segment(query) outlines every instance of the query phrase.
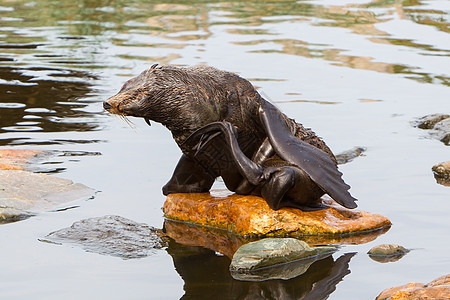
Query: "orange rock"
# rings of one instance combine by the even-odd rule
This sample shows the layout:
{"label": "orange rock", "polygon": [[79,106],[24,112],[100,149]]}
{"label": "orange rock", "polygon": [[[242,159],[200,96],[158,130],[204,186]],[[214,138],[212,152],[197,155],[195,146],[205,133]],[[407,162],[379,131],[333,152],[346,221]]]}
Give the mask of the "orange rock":
{"label": "orange rock", "polygon": [[445,275],[427,284],[420,283],[414,282],[400,286],[387,289],[382,292],[376,299],[379,300],[402,300],[425,299],[450,299],[450,275]]}
{"label": "orange rock", "polygon": [[28,162],[32,158],[42,153],[42,151],[36,150],[32,150],[10,149],[0,149],[0,170],[24,170],[24,164]]}
{"label": "orange rock", "polygon": [[350,210],[342,207],[329,198],[322,198],[325,204],[332,206],[328,209],[310,212],[304,212],[298,209],[290,208],[283,208],[277,211],[272,210],[261,197],[254,196],[231,194],[227,191],[218,191],[210,193],[190,193],[170,194],[164,203],[163,210],[167,219],[191,223],[228,230],[239,235],[253,236],[302,235],[342,235],[366,232],[388,227],[392,224],[386,217],[376,214],[355,210]]}
{"label": "orange rock", "polygon": [[[186,223],[173,221],[166,219],[164,222],[164,230],[165,234],[180,244],[191,246],[200,246],[223,254],[231,259],[238,248],[247,243],[261,239],[262,237],[246,237],[241,235],[237,235],[226,230],[209,227]],[[306,242],[310,246],[346,244],[360,244],[367,243],[374,240],[380,235],[386,232],[388,228],[380,230],[368,232],[361,234],[356,234],[341,236],[319,235],[313,235],[296,237]]]}
{"label": "orange rock", "polygon": [[238,248],[249,242],[255,241],[255,239],[238,236],[224,230],[222,230],[178,222],[167,220],[164,221],[164,230],[167,235],[178,243],[189,246],[200,246],[225,255],[231,259]]}

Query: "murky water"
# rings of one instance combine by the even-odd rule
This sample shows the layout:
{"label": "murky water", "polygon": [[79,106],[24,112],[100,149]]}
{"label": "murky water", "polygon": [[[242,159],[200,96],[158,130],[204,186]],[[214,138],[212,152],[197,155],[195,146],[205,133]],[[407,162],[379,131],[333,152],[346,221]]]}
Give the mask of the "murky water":
{"label": "murky water", "polygon": [[[46,298],[131,299],[212,299],[301,298],[310,292],[309,297],[336,299],[372,299],[385,288],[413,281],[427,282],[449,272],[449,188],[436,184],[430,166],[450,159],[449,150],[442,142],[428,138],[427,133],[410,125],[410,121],[429,113],[450,113],[450,62],[449,7],[447,1],[370,1],[366,0],[316,1],[166,1],[109,1],[105,0],[43,1],[8,0],[0,2],[0,146],[4,148],[52,150],[62,151],[41,166],[43,170],[87,185],[99,191],[93,200],[77,203],[78,208],[41,214],[23,221],[0,226],[0,293],[4,299]],[[352,192],[359,200],[360,209],[382,214],[390,218],[394,225],[387,233],[366,244],[345,246],[331,258],[314,263],[306,273],[294,279],[252,283],[235,281],[228,272],[229,258],[202,248],[175,244],[146,258],[129,260],[85,252],[80,248],[40,243],[38,239],[55,230],[66,227],[79,219],[114,214],[160,228],[163,224],[161,188],[169,178],[180,154],[168,131],[157,124],[150,128],[137,118],[131,127],[103,111],[101,102],[115,93],[125,80],[138,74],[155,62],[183,65],[206,64],[238,73],[252,82],[264,96],[277,104],[280,109],[322,136],[336,153],[357,146],[367,147],[366,155],[341,167],[346,181],[352,185]],[[414,250],[397,262],[384,264],[371,260],[365,253],[373,246],[382,243],[397,243]],[[338,284],[325,287],[319,297],[312,285],[333,274],[333,265],[347,266],[348,273]]]}

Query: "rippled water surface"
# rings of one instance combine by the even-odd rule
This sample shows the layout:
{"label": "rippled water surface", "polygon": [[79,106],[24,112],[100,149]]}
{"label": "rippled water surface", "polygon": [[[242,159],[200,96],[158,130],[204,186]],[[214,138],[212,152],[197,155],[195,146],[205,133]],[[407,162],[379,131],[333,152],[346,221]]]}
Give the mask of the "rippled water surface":
{"label": "rippled water surface", "polygon": [[[425,131],[412,127],[410,122],[426,114],[450,112],[450,37],[448,1],[393,0],[389,1],[342,0],[280,1],[173,1],[41,0],[11,0],[0,2],[0,147],[60,151],[41,166],[44,171],[85,184],[99,191],[93,200],[77,203],[78,208],[40,214],[24,221],[0,225],[0,293],[4,299],[76,299],[175,299],[183,297],[187,299],[300,298],[308,294],[315,282],[328,276],[338,262],[347,261],[350,273],[324,293],[331,299],[373,299],[385,288],[413,281],[428,282],[449,272],[449,188],[436,183],[431,171],[431,165],[450,159],[448,146],[429,137]],[[114,214],[160,228],[163,224],[161,188],[171,175],[180,153],[169,132],[158,124],[149,127],[140,119],[131,119],[132,126],[102,111],[102,101],[117,92],[123,82],[157,62],[163,64],[192,65],[205,64],[238,73],[252,82],[264,97],[277,104],[282,111],[322,136],[335,153],[357,146],[368,147],[364,156],[340,167],[359,202],[360,209],[382,214],[390,218],[394,226],[386,233],[366,244],[345,246],[331,258],[314,263],[308,272],[294,279],[262,282],[253,284],[234,280],[229,274],[227,257],[202,248],[176,245],[145,258],[128,260],[85,252],[79,248],[41,243],[37,239],[84,218]],[[371,247],[383,243],[397,243],[414,250],[397,262],[384,264],[372,260],[365,254]]]}

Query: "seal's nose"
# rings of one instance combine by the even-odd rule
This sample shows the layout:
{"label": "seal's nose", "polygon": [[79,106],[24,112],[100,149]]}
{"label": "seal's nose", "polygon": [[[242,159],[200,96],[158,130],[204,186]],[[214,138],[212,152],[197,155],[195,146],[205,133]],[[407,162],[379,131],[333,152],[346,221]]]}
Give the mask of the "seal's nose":
{"label": "seal's nose", "polygon": [[103,107],[105,110],[109,110],[110,109],[114,107],[109,103],[106,101],[103,102]]}

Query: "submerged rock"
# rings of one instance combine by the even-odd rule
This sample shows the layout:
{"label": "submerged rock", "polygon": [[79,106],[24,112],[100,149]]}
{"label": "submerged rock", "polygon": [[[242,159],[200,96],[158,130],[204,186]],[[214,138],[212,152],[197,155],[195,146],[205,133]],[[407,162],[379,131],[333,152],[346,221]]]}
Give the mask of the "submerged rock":
{"label": "submerged rock", "polygon": [[231,194],[223,191],[208,193],[190,193],[170,194],[165,201],[163,208],[165,216],[168,219],[224,229],[240,235],[256,236],[317,235],[343,235],[367,232],[388,227],[392,224],[386,217],[362,211],[346,209],[339,205],[329,198],[322,197],[324,203],[330,206],[330,208],[317,211],[310,211],[306,212],[292,208],[283,208],[276,211],[272,210],[262,198],[256,196]]}
{"label": "submerged rock", "polygon": [[450,161],[446,161],[446,162],[439,163],[433,166],[432,169],[435,178],[437,182],[438,183],[445,186],[450,186]]}
{"label": "submerged rock", "polygon": [[17,170],[0,170],[0,220],[3,222],[9,222],[19,220],[43,211],[59,208],[65,203],[78,200],[87,199],[93,196],[96,191],[84,185],[78,183],[74,183],[70,180],[60,178],[48,175]]}
{"label": "submerged rock", "polygon": [[351,161],[357,157],[362,156],[363,152],[365,152],[367,149],[364,147],[355,147],[353,148],[336,155],[336,159],[338,164],[345,164]]}
{"label": "submerged rock", "polygon": [[124,259],[141,258],[154,253],[154,249],[160,249],[168,245],[160,236],[162,236],[162,230],[118,216],[104,216],[87,219],[76,222],[70,227],[66,228],[50,233],[41,241],[62,244],[66,243],[79,246],[86,251],[106,255],[116,256]]}
{"label": "submerged rock", "polygon": [[439,140],[445,144],[445,145],[449,145],[450,141],[450,115],[444,114],[434,114],[432,115],[428,115],[417,120],[414,124],[415,126],[420,128],[429,130],[431,136]]}
{"label": "submerged rock", "polygon": [[[230,267],[231,274],[235,279],[251,281],[257,281],[271,279],[289,279],[300,275],[306,272],[311,264],[317,260],[328,256],[336,251],[337,247],[310,247],[303,241],[292,238],[267,238],[258,241],[249,243],[242,246],[235,252]],[[286,268],[270,270],[265,270],[262,272],[255,272],[259,270],[294,262],[302,260],[301,264],[297,263],[294,268]]]}
{"label": "submerged rock", "polygon": [[408,253],[410,250],[396,244],[384,244],[376,246],[369,250],[368,254],[370,258],[376,261],[383,263],[389,262],[393,262],[398,260]]}
{"label": "submerged rock", "polygon": [[378,295],[377,300],[402,300],[425,299],[450,299],[450,275],[445,275],[427,284],[420,283],[414,282],[400,286],[387,289]]}

